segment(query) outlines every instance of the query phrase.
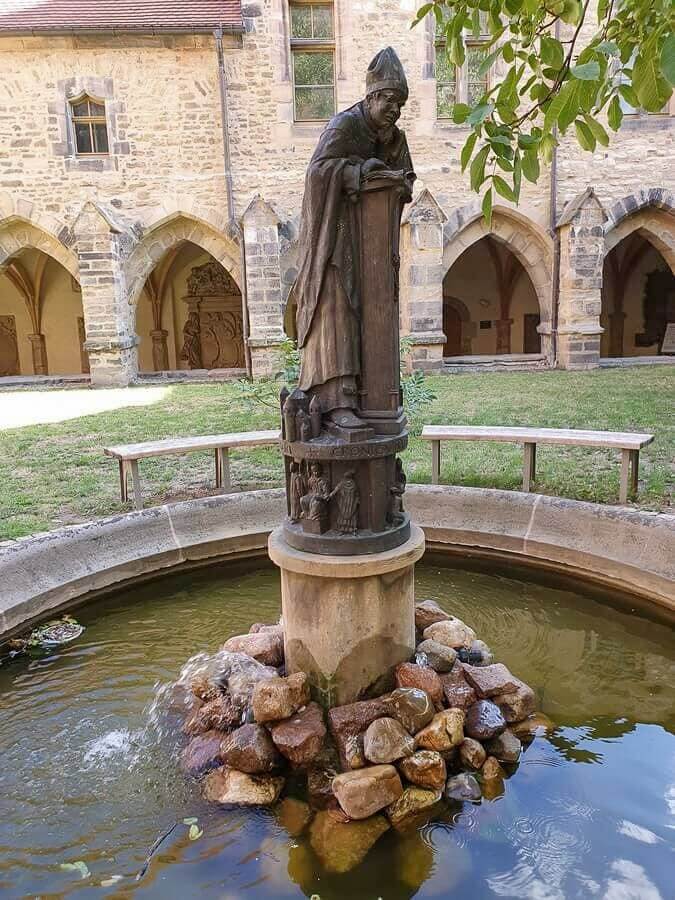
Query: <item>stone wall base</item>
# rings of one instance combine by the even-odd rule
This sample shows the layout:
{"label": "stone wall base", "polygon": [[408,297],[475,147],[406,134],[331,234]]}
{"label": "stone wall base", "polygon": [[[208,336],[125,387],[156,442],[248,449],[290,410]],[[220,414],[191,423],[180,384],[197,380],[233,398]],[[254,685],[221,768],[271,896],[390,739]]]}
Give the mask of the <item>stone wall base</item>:
{"label": "stone wall base", "polygon": [[278,342],[261,342],[249,341],[250,352],[251,356],[251,373],[253,378],[271,377],[277,374],[283,367],[283,362],[280,348],[282,343]]}
{"label": "stone wall base", "polygon": [[88,349],[90,364],[90,375],[92,387],[126,387],[136,378],[138,370],[138,358],[137,349],[135,345],[130,347],[117,347],[105,349]]}
{"label": "stone wall base", "polygon": [[282,599],[287,673],[302,671],[308,673],[315,697],[326,707],[345,704],[388,689],[394,666],[411,658],[415,648],[414,595],[414,564],[424,554],[425,540],[420,527],[413,525],[410,541],[395,550],[380,553],[346,557],[325,556],[294,550],[285,542],[282,530],[278,528],[271,534],[268,547],[270,557],[281,569]]}
{"label": "stone wall base", "polygon": [[574,370],[580,370],[597,368],[600,364],[600,334],[595,333],[575,332],[562,333],[558,332],[558,366],[563,369]]}

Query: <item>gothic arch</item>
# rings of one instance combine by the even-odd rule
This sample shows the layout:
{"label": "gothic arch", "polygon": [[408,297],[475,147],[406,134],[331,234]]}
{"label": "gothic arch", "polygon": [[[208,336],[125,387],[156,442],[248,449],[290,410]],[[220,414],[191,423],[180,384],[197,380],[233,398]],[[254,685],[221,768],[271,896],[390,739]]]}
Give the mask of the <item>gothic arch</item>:
{"label": "gothic arch", "polygon": [[616,220],[610,218],[605,227],[605,255],[609,254],[618,244],[636,231],[656,248],[670,267],[671,271],[675,274],[675,208],[664,204],[658,205],[648,203]]}
{"label": "gothic arch", "polygon": [[198,218],[193,214],[177,210],[164,215],[147,229],[131,253],[125,265],[129,302],[135,305],[148,277],[167,251],[185,242],[193,243],[214,257],[228,272],[241,290],[242,278],[239,249],[234,241],[208,221]]}
{"label": "gothic arch", "polygon": [[0,198],[0,267],[4,266],[15,255],[25,248],[32,248],[41,251],[61,264],[75,279],[79,281],[79,268],[76,254],[70,249],[71,233],[67,227],[51,217],[37,214],[32,203],[22,200],[14,200],[10,195],[2,194]]}
{"label": "gothic arch", "polygon": [[610,231],[621,223],[625,218],[629,217],[647,207],[664,210],[671,213],[675,212],[675,203],[672,193],[662,188],[649,188],[627,195],[612,205],[607,213],[606,231]]}
{"label": "gothic arch", "polygon": [[551,322],[552,317],[552,270],[553,246],[551,238],[544,229],[520,210],[500,205],[494,208],[490,227],[488,229],[477,201],[452,212],[444,229],[443,270],[446,274],[464,251],[483,238],[489,236],[506,245],[519,260],[534,286],[539,306],[542,324]]}

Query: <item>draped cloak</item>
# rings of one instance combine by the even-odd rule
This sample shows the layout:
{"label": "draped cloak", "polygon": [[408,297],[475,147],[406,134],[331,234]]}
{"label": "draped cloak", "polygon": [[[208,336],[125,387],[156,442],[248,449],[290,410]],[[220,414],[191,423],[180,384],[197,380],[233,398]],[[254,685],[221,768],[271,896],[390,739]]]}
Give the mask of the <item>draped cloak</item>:
{"label": "draped cloak", "polygon": [[357,204],[362,164],[370,158],[379,158],[389,169],[413,171],[405,134],[394,126],[385,133],[375,131],[368,123],[362,101],[333,117],[322,134],[306,173],[300,232],[298,274],[290,293],[286,314],[286,332],[296,338],[303,352],[299,388],[319,394],[324,411],[339,407],[357,407],[355,383],[360,370],[360,288],[359,267],[361,239]]}

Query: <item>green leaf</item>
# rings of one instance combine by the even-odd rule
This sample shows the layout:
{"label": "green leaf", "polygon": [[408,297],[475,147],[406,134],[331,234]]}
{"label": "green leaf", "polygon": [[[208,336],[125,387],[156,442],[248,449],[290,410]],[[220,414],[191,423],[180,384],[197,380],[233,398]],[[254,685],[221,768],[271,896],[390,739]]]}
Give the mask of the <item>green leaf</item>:
{"label": "green leaf", "polygon": [[662,48],[660,61],[661,71],[671,85],[675,85],[675,31],[667,37]]}
{"label": "green leaf", "polygon": [[478,152],[474,158],[470,168],[470,183],[472,190],[477,192],[485,179],[485,165],[490,149],[490,145],[484,145]]}
{"label": "green leaf", "polygon": [[536,183],[540,174],[540,166],[536,150],[532,149],[525,152],[522,158],[522,173],[529,182]]}
{"label": "green leaf", "polygon": [[643,46],[634,63],[632,82],[641,107],[649,112],[659,112],[668,100],[672,91],[671,84],[662,76],[659,62],[654,51],[654,43],[650,41]]}
{"label": "green leaf", "polygon": [[493,175],[493,184],[497,192],[506,199],[512,202],[516,202],[516,197],[513,190],[503,178],[498,175]]}
{"label": "green leaf", "polygon": [[614,56],[619,54],[619,47],[615,42],[611,41],[602,41],[596,45],[594,45],[594,49],[606,56]]}
{"label": "green leaf", "polygon": [[463,124],[467,119],[471,111],[471,107],[464,103],[456,103],[453,107],[452,117],[455,124]]}
{"label": "green leaf", "polygon": [[600,75],[600,66],[596,59],[582,64],[570,67],[570,72],[573,77],[583,81],[593,81],[598,79]]}
{"label": "green leaf", "polygon": [[606,16],[610,5],[610,0],[599,0],[598,4],[597,13],[597,17],[598,23],[602,22]]}
{"label": "green leaf", "polygon": [[604,146],[609,146],[609,137],[605,129],[601,123],[588,114],[584,114],[584,119],[586,124],[598,143]]}
{"label": "green leaf", "polygon": [[465,171],[470,159],[478,137],[476,132],[472,132],[467,139],[462,149],[460,157],[461,171]]}
{"label": "green leaf", "polygon": [[492,187],[485,192],[481,207],[483,216],[488,227],[491,227],[492,209],[493,196]]}
{"label": "green leaf", "polygon": [[579,109],[579,91],[581,82],[572,79],[564,83],[558,94],[552,100],[546,111],[544,119],[544,130],[550,132],[556,122],[563,133],[576,117]]}
{"label": "green leaf", "polygon": [[[501,45],[495,49],[484,58],[479,68],[479,76],[481,77],[485,75],[502,52],[502,47]],[[505,47],[510,45],[504,45]]]}
{"label": "green leaf", "polygon": [[547,35],[543,35],[540,40],[540,55],[542,63],[559,70],[564,60],[564,52],[561,42]]}
{"label": "green leaf", "polygon": [[203,831],[195,824],[190,825],[188,836],[190,841],[194,841],[198,839],[203,835]]}
{"label": "green leaf", "polygon": [[577,119],[574,124],[578,141],[583,150],[594,151],[596,146],[596,141],[589,127],[584,123]]}
{"label": "green leaf", "polygon": [[90,876],[90,872],[85,862],[81,861],[78,861],[74,863],[64,863],[60,864],[60,868],[65,871],[77,871],[82,879],[86,879]]}
{"label": "green leaf", "polygon": [[564,0],[564,6],[560,16],[560,17],[564,23],[576,25],[581,17],[582,11],[581,3],[577,0]]}
{"label": "green leaf", "polygon": [[481,123],[493,112],[494,108],[493,104],[480,104],[473,109],[466,120],[468,125],[473,126]]}
{"label": "green leaf", "polygon": [[501,49],[504,61],[508,64],[512,63],[515,58],[515,54],[513,46],[511,42],[507,42],[502,45]]}
{"label": "green leaf", "polygon": [[608,123],[611,129],[617,132],[620,127],[623,117],[623,112],[621,108],[619,98],[615,95],[610,103],[608,110]]}
{"label": "green leaf", "polygon": [[533,135],[525,133],[520,133],[518,136],[518,144],[522,149],[526,149],[538,143],[539,138]]}
{"label": "green leaf", "polygon": [[435,4],[433,3],[427,3],[422,5],[419,9],[415,20],[412,25],[416,24],[420,21],[434,8]]}
{"label": "green leaf", "polygon": [[551,163],[554,150],[557,145],[557,142],[555,138],[552,134],[545,134],[542,138],[540,146],[540,151],[542,159],[547,165]]}
{"label": "green leaf", "polygon": [[188,818],[184,818],[183,820],[183,824],[188,825],[193,825],[198,823],[198,818],[196,817],[190,817]]}
{"label": "green leaf", "polygon": [[518,203],[520,197],[522,178],[522,162],[520,153],[517,152],[514,161],[514,169],[513,176],[514,182],[513,189],[516,203]]}
{"label": "green leaf", "polygon": [[628,105],[636,109],[640,107],[640,102],[634,89],[631,85],[623,83],[618,86],[619,92]]}

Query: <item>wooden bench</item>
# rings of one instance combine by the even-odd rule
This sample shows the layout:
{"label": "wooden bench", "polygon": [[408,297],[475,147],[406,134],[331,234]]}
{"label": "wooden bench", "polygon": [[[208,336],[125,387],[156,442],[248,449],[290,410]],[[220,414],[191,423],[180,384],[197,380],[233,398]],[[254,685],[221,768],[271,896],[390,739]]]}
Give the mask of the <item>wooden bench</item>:
{"label": "wooden bench", "polygon": [[475,426],[428,426],[423,427],[422,438],[432,442],[432,483],[438,484],[440,479],[440,453],[441,441],[489,441],[523,443],[524,447],[523,478],[523,490],[529,492],[536,476],[536,444],[554,444],[599,447],[621,450],[620,502],[626,504],[630,487],[631,493],[637,493],[638,483],[639,451],[654,440],[654,436],[649,434],[548,428]]}
{"label": "wooden bench", "polygon": [[226,491],[231,489],[229,449],[277,445],[281,434],[278,430],[250,432],[168,439],[134,444],[112,446],[104,448],[105,455],[118,459],[119,469],[121,498],[123,502],[128,501],[128,474],[132,475],[135,509],[143,509],[143,503],[138,463],[139,459],[170,455],[179,455],[196,451],[214,450],[215,455],[216,487]]}

